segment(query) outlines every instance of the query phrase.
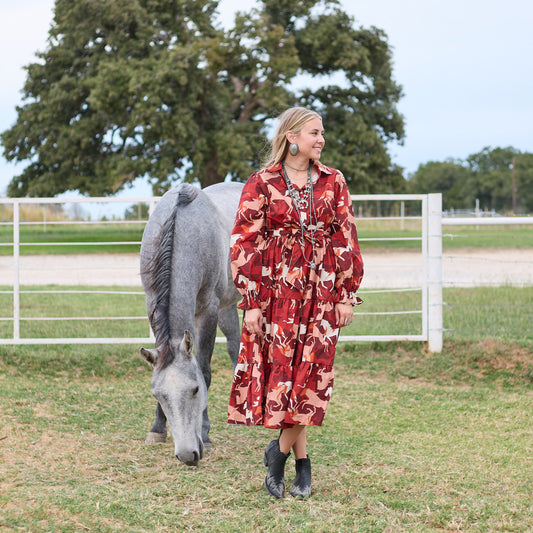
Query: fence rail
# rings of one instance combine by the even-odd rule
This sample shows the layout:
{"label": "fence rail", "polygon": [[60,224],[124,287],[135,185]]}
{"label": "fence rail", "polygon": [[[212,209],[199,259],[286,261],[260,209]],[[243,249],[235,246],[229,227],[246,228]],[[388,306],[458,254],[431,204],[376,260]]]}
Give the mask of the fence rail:
{"label": "fence rail", "polygon": [[442,217],[442,224],[448,226],[457,226],[474,225],[478,226],[485,225],[524,225],[533,224],[533,217]]}
{"label": "fence rail", "polygon": [[[377,241],[419,241],[422,267],[419,285],[415,287],[362,290],[364,294],[411,291],[420,292],[420,307],[398,311],[380,310],[366,312],[361,308],[357,309],[358,316],[378,317],[383,316],[413,315],[419,317],[419,334],[347,335],[341,335],[339,341],[389,341],[402,340],[427,341],[430,351],[440,351],[442,347],[442,225],[529,224],[533,224],[533,217],[498,217],[490,218],[482,217],[442,218],[442,200],[440,194],[423,195],[352,195],[357,215],[360,206],[373,202],[394,202],[399,205],[400,217],[396,211],[385,217],[363,216],[362,221],[400,221],[401,227],[409,221],[420,221],[420,236],[367,237],[360,235],[360,242]],[[118,294],[141,295],[143,291],[61,290],[23,290],[20,283],[20,252],[23,247],[37,245],[32,242],[22,242],[20,235],[21,227],[41,224],[62,226],[68,224],[139,224],[138,220],[111,220],[85,221],[73,220],[21,221],[20,214],[21,207],[26,205],[93,204],[123,203],[128,204],[148,203],[152,210],[160,197],[140,197],[127,199],[105,198],[40,198],[0,199],[0,204],[11,205],[13,210],[12,221],[2,220],[0,226],[13,226],[13,241],[0,243],[0,246],[13,246],[13,289],[0,293],[13,295],[13,311],[11,317],[3,317],[0,321],[13,321],[12,335],[8,338],[0,338],[0,344],[95,344],[128,343],[139,344],[153,342],[153,336],[147,324],[147,335],[143,337],[59,337],[54,338],[34,336],[30,337],[21,336],[20,324],[32,321],[117,320],[146,320],[146,316],[88,317],[33,317],[21,316],[20,296],[29,293],[68,294]],[[113,241],[104,242],[39,242],[38,246],[93,246],[116,245],[140,245],[138,241]],[[420,216],[405,216],[404,202],[415,202],[419,204]],[[217,337],[218,343],[226,340],[221,337]]]}

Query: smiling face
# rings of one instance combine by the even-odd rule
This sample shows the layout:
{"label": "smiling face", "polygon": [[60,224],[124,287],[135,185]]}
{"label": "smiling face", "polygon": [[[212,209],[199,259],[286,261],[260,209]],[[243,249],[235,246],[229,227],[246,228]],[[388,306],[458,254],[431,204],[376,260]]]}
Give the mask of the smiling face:
{"label": "smiling face", "polygon": [[323,148],[325,143],[323,126],[321,118],[314,117],[303,125],[300,132],[296,134],[292,132],[287,133],[287,138],[290,143],[295,142],[299,145],[299,157],[308,159],[319,160]]}

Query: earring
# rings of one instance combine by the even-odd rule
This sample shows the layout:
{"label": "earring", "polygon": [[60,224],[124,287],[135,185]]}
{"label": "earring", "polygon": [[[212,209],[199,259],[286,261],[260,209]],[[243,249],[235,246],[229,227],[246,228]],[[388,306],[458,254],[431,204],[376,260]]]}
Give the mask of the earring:
{"label": "earring", "polygon": [[292,156],[296,156],[299,152],[299,147],[297,143],[294,142],[289,145],[289,152]]}

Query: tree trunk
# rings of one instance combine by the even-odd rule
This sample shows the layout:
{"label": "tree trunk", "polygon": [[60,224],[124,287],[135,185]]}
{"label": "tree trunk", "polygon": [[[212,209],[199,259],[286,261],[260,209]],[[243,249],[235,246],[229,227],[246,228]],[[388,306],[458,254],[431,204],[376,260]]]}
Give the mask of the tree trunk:
{"label": "tree trunk", "polygon": [[202,188],[224,181],[224,176],[221,176],[218,169],[218,155],[216,151],[217,150],[213,150],[211,157],[207,163],[206,167],[206,171],[205,175],[200,177]]}

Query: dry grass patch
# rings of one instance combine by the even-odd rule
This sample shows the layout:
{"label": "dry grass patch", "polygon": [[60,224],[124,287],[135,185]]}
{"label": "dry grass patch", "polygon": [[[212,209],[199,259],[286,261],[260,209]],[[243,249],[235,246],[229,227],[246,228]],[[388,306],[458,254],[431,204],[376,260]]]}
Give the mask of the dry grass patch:
{"label": "dry grass patch", "polygon": [[500,341],[488,338],[489,339],[483,339],[477,342],[477,346],[480,352],[483,356],[476,359],[483,366],[490,369],[514,371],[518,371],[529,366],[533,363],[533,355],[530,349],[523,346],[512,345],[506,344]]}

